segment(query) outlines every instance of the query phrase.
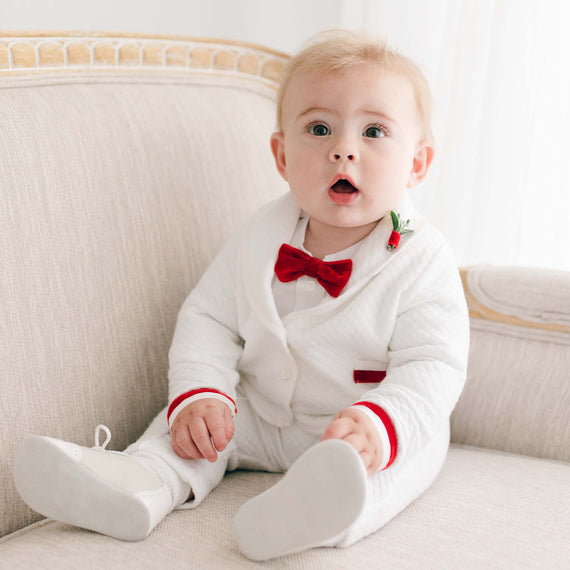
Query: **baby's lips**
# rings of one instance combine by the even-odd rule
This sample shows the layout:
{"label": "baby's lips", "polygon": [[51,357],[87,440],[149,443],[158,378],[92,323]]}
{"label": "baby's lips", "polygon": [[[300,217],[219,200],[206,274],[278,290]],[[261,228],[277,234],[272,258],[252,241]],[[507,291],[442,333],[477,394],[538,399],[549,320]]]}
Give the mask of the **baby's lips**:
{"label": "baby's lips", "polygon": [[356,193],[359,191],[351,183],[346,180],[341,179],[337,182],[330,188],[333,192],[344,193]]}
{"label": "baby's lips", "polygon": [[347,181],[355,190],[359,191],[359,189],[350,175],[342,173],[339,173],[333,178],[329,187],[329,188],[333,189],[331,188],[340,181],[343,180]]}
{"label": "baby's lips", "polygon": [[359,195],[359,191],[345,192],[340,192],[333,190],[331,187],[328,191],[328,196],[334,203],[342,205],[347,205],[351,204],[355,202]]}

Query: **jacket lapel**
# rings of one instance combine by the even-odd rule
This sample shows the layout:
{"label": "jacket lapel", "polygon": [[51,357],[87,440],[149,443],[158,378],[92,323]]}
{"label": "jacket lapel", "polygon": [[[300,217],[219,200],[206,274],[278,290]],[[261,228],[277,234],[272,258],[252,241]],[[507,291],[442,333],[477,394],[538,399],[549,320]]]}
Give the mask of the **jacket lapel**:
{"label": "jacket lapel", "polygon": [[285,330],[276,308],[272,292],[272,282],[274,274],[274,267],[280,246],[291,239],[301,213],[291,194],[288,193],[260,210],[242,236],[243,240],[239,249],[241,257],[240,264],[245,293],[253,311],[266,328],[283,340],[286,338]]}
{"label": "jacket lapel", "polygon": [[359,290],[359,284],[378,274],[395,256],[404,254],[409,242],[416,237],[421,224],[406,193],[395,210],[404,219],[410,219],[410,226],[415,232],[403,236],[397,249],[390,251],[386,248],[393,229],[391,217],[388,213],[382,219],[358,249],[353,260],[353,272],[347,286],[347,291],[353,287]]}
{"label": "jacket lapel", "polygon": [[[276,308],[272,292],[272,281],[279,247],[291,239],[302,211],[294,200],[290,191],[280,198],[269,203],[256,214],[241,236],[242,242],[239,249],[241,274],[245,292],[250,307],[264,327],[285,342],[286,338],[285,328]],[[402,218],[412,220],[410,225],[414,232],[403,237],[397,249],[392,251],[387,250],[388,240],[393,229],[390,215],[386,215],[364,241],[353,258],[353,271],[345,288],[338,298],[331,297],[327,302],[299,313],[326,311],[343,302],[359,292],[362,286],[386,267],[396,255],[405,255],[410,243],[417,238],[423,224],[422,219],[416,215],[410,198],[405,194],[396,211]],[[286,321],[293,318],[292,314],[285,317]]]}

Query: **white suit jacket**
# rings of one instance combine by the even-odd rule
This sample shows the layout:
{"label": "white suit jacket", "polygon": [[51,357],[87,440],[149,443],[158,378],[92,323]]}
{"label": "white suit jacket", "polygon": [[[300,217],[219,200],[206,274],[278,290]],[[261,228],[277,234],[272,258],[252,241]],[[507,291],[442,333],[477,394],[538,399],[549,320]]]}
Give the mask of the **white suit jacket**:
{"label": "white suit jacket", "polygon": [[[393,226],[389,215],[384,217],[356,251],[351,278],[338,298],[329,297],[318,306],[279,317],[271,291],[278,248],[291,239],[301,212],[289,192],[256,212],[219,253],[182,306],[169,355],[169,399],[171,411],[197,390],[213,390],[235,399],[237,385],[260,417],[279,428],[297,422],[314,435],[321,434],[337,412],[357,402],[369,402],[387,413],[397,435],[398,462],[417,452],[448,420],[465,381],[469,339],[468,315],[458,269],[450,250],[437,229],[415,214],[406,198],[398,209],[404,219],[410,218],[414,232],[403,236],[398,248],[389,252],[386,247]],[[374,380],[373,384],[354,381],[359,378]]]}

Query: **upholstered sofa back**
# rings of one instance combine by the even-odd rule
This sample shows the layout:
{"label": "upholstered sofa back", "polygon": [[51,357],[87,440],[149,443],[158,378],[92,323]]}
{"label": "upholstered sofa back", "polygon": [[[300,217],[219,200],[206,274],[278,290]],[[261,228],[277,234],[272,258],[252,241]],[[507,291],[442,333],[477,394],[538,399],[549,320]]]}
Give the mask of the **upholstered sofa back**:
{"label": "upholstered sofa back", "polygon": [[[14,34],[0,38],[0,234],[2,261],[0,265],[0,374],[2,393],[0,400],[0,536],[38,519],[18,498],[11,477],[16,446],[27,434],[44,434],[93,446],[93,428],[101,422],[113,429],[112,449],[121,449],[138,437],[167,400],[167,355],[179,306],[216,251],[243,217],[263,203],[287,190],[274,168],[268,140],[274,126],[274,97],[276,82],[285,59],[284,55],[253,46],[179,38],[160,38]],[[570,277],[564,273],[513,272],[509,269],[475,268],[463,273],[473,313],[473,340],[468,384],[451,422],[453,440],[541,456],[570,460],[570,429],[565,414],[570,407]]]}
{"label": "upholstered sofa back", "polygon": [[138,437],[167,400],[167,355],[179,306],[210,260],[237,223],[264,202],[287,191],[274,167],[268,141],[275,124],[273,98],[284,55],[251,46],[171,38],[48,37],[0,37],[0,228],[2,259],[0,266],[1,339],[0,458],[0,535],[14,530],[35,519],[16,494],[11,475],[15,447],[29,433],[45,434],[93,445],[94,427],[102,422],[113,431],[112,449],[121,449]]}

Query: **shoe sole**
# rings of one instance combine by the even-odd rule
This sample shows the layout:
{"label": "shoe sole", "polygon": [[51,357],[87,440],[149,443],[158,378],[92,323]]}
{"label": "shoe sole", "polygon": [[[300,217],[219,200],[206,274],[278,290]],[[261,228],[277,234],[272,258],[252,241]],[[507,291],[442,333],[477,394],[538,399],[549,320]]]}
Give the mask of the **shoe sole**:
{"label": "shoe sole", "polygon": [[101,481],[80,463],[72,458],[50,438],[39,436],[31,436],[23,442],[17,452],[14,467],[14,473],[17,490],[21,497],[32,509],[49,518],[126,541],[140,541],[151,531],[149,511],[141,501],[135,497],[122,492]]}
{"label": "shoe sole", "polygon": [[234,534],[240,551],[251,560],[262,561],[320,546],[333,545],[336,539],[340,539],[357,519],[363,510],[367,498],[368,479],[364,465],[359,455],[350,444],[339,440],[328,440],[312,447],[296,461],[286,474],[276,485],[244,504],[234,518]]}

